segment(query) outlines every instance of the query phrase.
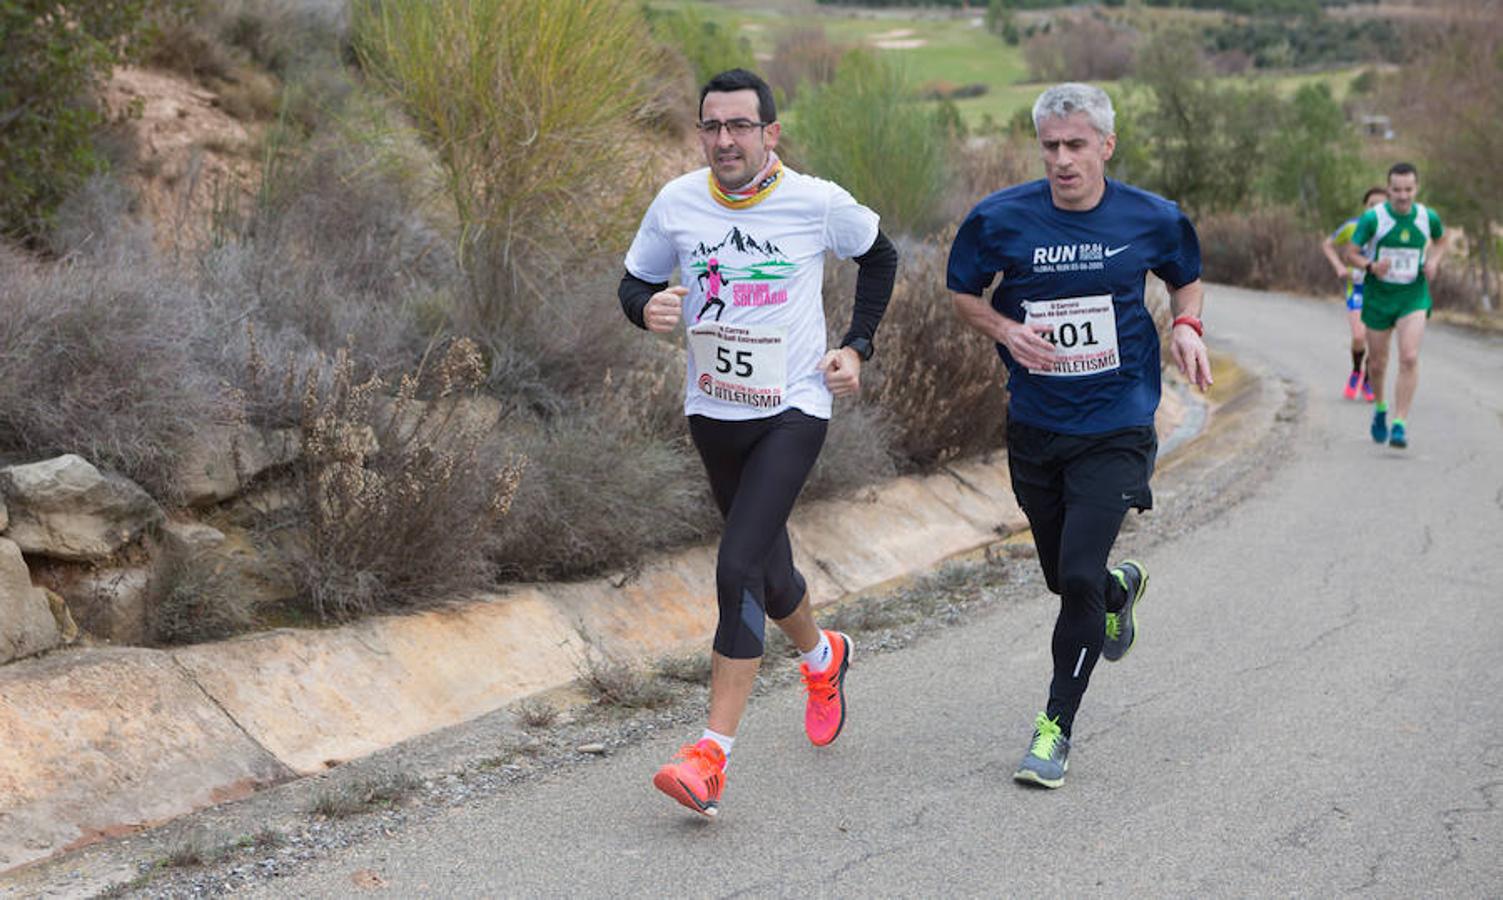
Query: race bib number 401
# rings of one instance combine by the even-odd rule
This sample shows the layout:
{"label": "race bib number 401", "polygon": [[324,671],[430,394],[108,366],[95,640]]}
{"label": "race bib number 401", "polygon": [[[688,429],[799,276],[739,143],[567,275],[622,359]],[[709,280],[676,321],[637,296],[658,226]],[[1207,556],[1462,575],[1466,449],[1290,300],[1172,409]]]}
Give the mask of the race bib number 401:
{"label": "race bib number 401", "polygon": [[759,408],[774,408],[783,404],[786,391],[786,338],[782,328],[706,322],[691,327],[688,332],[690,348],[695,362],[696,385],[703,394],[718,400]]}
{"label": "race bib number 401", "polygon": [[1413,248],[1398,248],[1380,247],[1377,259],[1389,261],[1390,266],[1387,272],[1381,279],[1386,282],[1396,284],[1406,284],[1414,282],[1418,276],[1420,265],[1421,251]]}
{"label": "race bib number 401", "polygon": [[1072,377],[1090,375],[1118,369],[1121,365],[1113,300],[1111,294],[1046,300],[1032,300],[1025,303],[1025,325],[1047,325],[1051,330],[1043,336],[1055,346],[1055,362],[1050,370],[1031,370],[1035,374],[1056,377]]}

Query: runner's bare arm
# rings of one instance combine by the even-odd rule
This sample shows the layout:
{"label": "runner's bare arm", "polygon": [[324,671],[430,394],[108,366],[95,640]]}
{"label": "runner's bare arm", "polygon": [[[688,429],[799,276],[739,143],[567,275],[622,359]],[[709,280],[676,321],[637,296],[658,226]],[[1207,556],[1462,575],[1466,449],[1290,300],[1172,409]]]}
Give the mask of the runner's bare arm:
{"label": "runner's bare arm", "polygon": [[1052,369],[1056,347],[1040,335],[1050,330],[1044,326],[1029,326],[1006,317],[997,312],[980,296],[951,291],[957,315],[970,327],[1004,346],[1018,363],[1031,370],[1042,371]]}
{"label": "runner's bare arm", "polygon": [[1442,261],[1448,253],[1450,243],[1448,234],[1444,234],[1439,238],[1433,240],[1427,248],[1425,254],[1424,270],[1427,279],[1433,279],[1437,275]]}
{"label": "runner's bare arm", "polygon": [[1342,257],[1332,237],[1328,235],[1322,242],[1322,252],[1331,264],[1337,278],[1343,280],[1348,277],[1349,269]]}
{"label": "runner's bare arm", "polygon": [[[1213,383],[1207,350],[1200,334],[1191,324],[1182,323],[1172,326],[1170,342],[1171,355],[1180,372],[1192,383],[1205,392]],[[1182,286],[1170,290],[1171,314],[1176,319],[1185,316],[1200,320],[1205,300],[1201,280],[1197,279]]]}
{"label": "runner's bare arm", "polygon": [[[1358,246],[1349,242],[1341,246],[1340,250],[1342,259],[1351,266],[1358,269],[1365,269],[1370,261]],[[1374,264],[1373,269],[1380,275],[1386,273],[1387,265],[1386,261],[1381,264],[1383,269],[1379,270],[1379,264]]]}

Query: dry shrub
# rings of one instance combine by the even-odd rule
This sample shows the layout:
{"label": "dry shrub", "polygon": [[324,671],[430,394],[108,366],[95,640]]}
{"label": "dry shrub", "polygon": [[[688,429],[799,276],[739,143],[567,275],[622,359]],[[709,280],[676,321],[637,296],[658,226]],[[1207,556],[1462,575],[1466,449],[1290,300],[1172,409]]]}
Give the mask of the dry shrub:
{"label": "dry shrub", "polygon": [[1121,78],[1132,72],[1137,42],[1136,34],[1091,15],[1086,16],[1062,18],[1047,32],[1035,34],[1024,46],[1023,51],[1032,80],[1043,82],[1072,81],[1109,81]]}
{"label": "dry shrub", "polygon": [[1027,138],[1004,133],[973,136],[958,143],[951,156],[951,184],[945,209],[947,221],[960,222],[978,202],[995,191],[1039,177],[1041,173],[1037,145],[1032,139],[1031,125]]}
{"label": "dry shrub", "polygon": [[1435,308],[1468,311],[1483,310],[1481,299],[1486,292],[1495,298],[1499,295],[1496,287],[1490,292],[1484,291],[1480,269],[1468,266],[1453,256],[1442,265],[1436,277],[1428,279],[1428,285]]}
{"label": "dry shrub", "polygon": [[[389,412],[378,412],[376,402],[388,385],[377,375],[357,383],[353,361],[345,350],[336,356],[327,387],[314,372],[304,380],[302,488],[309,532],[305,546],[293,552],[292,567],[306,600],[321,618],[341,619],[376,611],[430,605],[493,583],[496,526],[508,512],[526,462],[516,456],[503,465],[496,461],[495,435],[456,410],[475,393],[484,369],[473,342],[453,340],[437,364],[402,377]],[[403,414],[420,397],[428,398],[415,417]]]}
{"label": "dry shrub", "polygon": [[655,551],[702,539],[712,532],[716,518],[697,456],[683,438],[660,437],[621,426],[614,416],[585,408],[561,416],[518,442],[520,451],[537,462],[523,482],[510,515],[503,524],[496,556],[504,574],[517,578],[538,579],[586,574],[642,559]]}
{"label": "dry shrub", "polygon": [[240,68],[224,79],[215,81],[220,106],[231,116],[243,121],[270,120],[277,114],[281,100],[281,84],[271,76],[250,69]]}
{"label": "dry shrub", "polygon": [[4,288],[0,290],[0,451],[32,458],[75,452],[97,465],[123,473],[162,499],[172,500],[172,475],[180,449],[198,427],[227,413],[222,390],[213,372],[198,365],[190,349],[203,331],[198,298],[182,282],[152,264],[148,250],[146,258],[124,265],[109,251],[98,257],[81,255],[42,270],[16,269],[4,273]]}
{"label": "dry shrub", "polygon": [[377,776],[370,776],[351,783],[328,786],[316,795],[308,808],[309,812],[330,819],[341,819],[377,809],[396,807],[421,787],[421,781],[404,772]]}
{"label": "dry shrub", "polygon": [[820,499],[875,483],[895,475],[898,467],[891,449],[899,431],[889,420],[885,411],[868,401],[854,402],[838,401],[826,433],[826,439],[801,495],[805,499]]}
{"label": "dry shrub", "polygon": [[[900,265],[893,296],[877,336],[878,354],[863,372],[864,401],[878,408],[895,433],[891,445],[903,466],[930,467],[964,455],[1000,447],[1006,422],[1005,373],[992,342],[964,325],[953,310],[952,301],[944,289],[949,235],[935,239],[899,241]],[[826,284],[826,298],[850,297],[852,274],[841,266]]]}
{"label": "dry shrub", "polygon": [[689,684],[708,686],[712,670],[712,661],[709,652],[701,651],[666,657],[657,662],[657,672],[665,678]]}
{"label": "dry shrub", "polygon": [[518,703],[515,708],[516,718],[521,725],[528,728],[545,728],[555,723],[559,718],[561,711],[559,707],[545,700],[538,698],[528,698]]}
{"label": "dry shrub", "polygon": [[213,554],[190,554],[167,553],[155,559],[147,591],[149,599],[147,630],[153,643],[167,645],[193,643],[222,639],[245,631],[253,626],[258,611],[250,594],[241,581],[242,573],[227,568],[223,558]]}
{"label": "dry shrub", "polygon": [[175,72],[196,80],[205,81],[211,78],[228,79],[237,64],[231,52],[203,22],[176,17],[172,17],[160,26],[159,33],[146,52],[143,61],[148,66]]}
{"label": "dry shrub", "polygon": [[777,39],[771,63],[766,66],[767,79],[772,87],[780,92],[786,103],[793,104],[801,87],[824,85],[834,80],[839,62],[846,49],[830,42],[822,26],[795,28],[781,34]]}
{"label": "dry shrub", "polygon": [[285,372],[300,371],[347,346],[363,380],[368,370],[395,380],[421,356],[427,334],[444,326],[450,296],[463,282],[446,235],[432,223],[443,218],[429,201],[433,184],[421,152],[410,134],[395,126],[380,104],[351,104],[342,134],[326,134],[274,165],[255,207],[244,221],[226,223],[221,243],[199,259],[200,287],[212,325],[199,351],[208,365],[248,392],[249,414],[257,424],[286,427],[301,416],[301,395],[278,382],[256,384],[246,368],[251,356],[244,322],[253,321],[260,354]]}
{"label": "dry shrub", "polygon": [[1330,267],[1320,250],[1321,236],[1302,225],[1294,211],[1284,208],[1271,207],[1236,212],[1204,215],[1196,223],[1202,254],[1204,280],[1258,289],[1277,289],[1304,292],[1320,289],[1330,282]]}

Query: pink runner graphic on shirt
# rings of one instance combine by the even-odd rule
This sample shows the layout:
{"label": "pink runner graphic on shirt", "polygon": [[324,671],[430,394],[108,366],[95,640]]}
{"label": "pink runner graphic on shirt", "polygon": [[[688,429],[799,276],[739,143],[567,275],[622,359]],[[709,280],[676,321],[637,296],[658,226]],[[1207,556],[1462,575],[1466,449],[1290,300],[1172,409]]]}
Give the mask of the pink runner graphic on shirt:
{"label": "pink runner graphic on shirt", "polygon": [[690,271],[696,272],[695,285],[703,290],[704,300],[694,321],[720,321],[725,311],[727,298],[735,308],[752,308],[781,305],[790,299],[783,283],[796,272],[796,267],[775,244],[759,240],[734,225],[716,244],[708,245],[701,240],[691,254]]}

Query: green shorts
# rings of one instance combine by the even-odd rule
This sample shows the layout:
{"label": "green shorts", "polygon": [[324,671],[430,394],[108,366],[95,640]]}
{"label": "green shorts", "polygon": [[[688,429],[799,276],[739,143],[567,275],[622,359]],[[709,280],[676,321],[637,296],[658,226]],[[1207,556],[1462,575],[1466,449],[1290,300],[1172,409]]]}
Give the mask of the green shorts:
{"label": "green shorts", "polygon": [[1368,329],[1382,331],[1392,329],[1400,318],[1413,312],[1424,310],[1428,319],[1432,306],[1432,302],[1428,289],[1397,297],[1375,297],[1371,291],[1366,291],[1361,309],[1361,321]]}

